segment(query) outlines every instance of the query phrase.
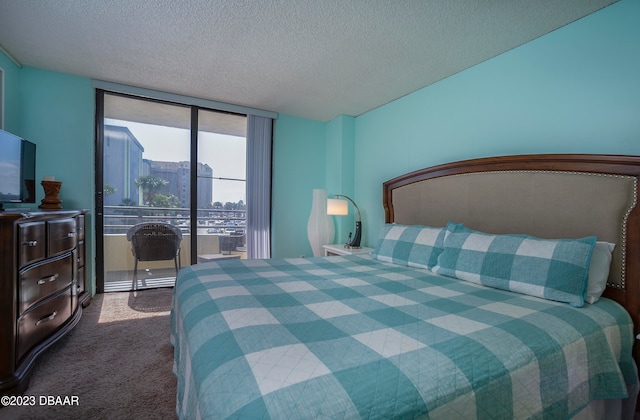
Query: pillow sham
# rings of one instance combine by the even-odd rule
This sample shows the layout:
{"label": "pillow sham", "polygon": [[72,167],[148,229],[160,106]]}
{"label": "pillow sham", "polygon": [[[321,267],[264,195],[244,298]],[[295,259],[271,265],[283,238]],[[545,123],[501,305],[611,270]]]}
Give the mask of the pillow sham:
{"label": "pillow sham", "polygon": [[430,269],[436,265],[438,256],[442,251],[445,229],[444,227],[437,228],[428,226],[416,225],[386,224],[383,228],[377,244],[372,254],[374,258],[382,261],[414,267]]}
{"label": "pillow sham", "polygon": [[609,274],[612,257],[612,253],[615,247],[615,244],[602,241],[597,241],[593,251],[589,268],[588,278],[587,295],[585,301],[591,304],[595,303],[601,296],[605,289]]}
{"label": "pillow sham", "polygon": [[593,236],[579,239],[544,239],[526,235],[495,235],[472,230],[460,224],[450,223],[446,227],[447,233],[444,239],[444,248],[438,257],[437,264],[432,270],[436,273],[488,286],[567,303],[573,306],[579,307],[584,305],[587,287],[587,277],[591,256],[597,238]]}

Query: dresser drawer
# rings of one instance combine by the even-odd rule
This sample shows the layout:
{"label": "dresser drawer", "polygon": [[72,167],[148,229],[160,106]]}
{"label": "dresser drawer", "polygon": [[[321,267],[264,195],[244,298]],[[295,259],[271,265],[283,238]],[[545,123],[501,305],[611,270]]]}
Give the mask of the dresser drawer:
{"label": "dresser drawer", "polygon": [[71,217],[47,222],[48,236],[48,257],[54,256],[75,248],[77,241],[77,229],[76,220]]}
{"label": "dresser drawer", "polygon": [[74,255],[72,252],[67,254],[35,265],[19,273],[20,281],[20,285],[18,293],[18,309],[20,314],[27,310],[30,306],[67,287],[71,284],[74,278],[74,270],[75,264],[73,263]]}
{"label": "dresser drawer", "polygon": [[84,267],[85,263],[85,243],[83,242],[79,242],[77,248],[77,263],[78,267]]}
{"label": "dresser drawer", "polygon": [[81,269],[79,269],[78,268],[76,281],[77,285],[77,290],[78,294],[83,293],[85,290],[85,281],[84,274],[85,276],[85,271]]}
{"label": "dresser drawer", "polygon": [[46,237],[45,222],[32,222],[30,223],[22,223],[18,225],[19,266],[19,267],[23,267],[31,263],[44,259],[46,255]]}
{"label": "dresser drawer", "polygon": [[42,302],[26,313],[18,319],[18,330],[17,345],[16,362],[19,362],[23,355],[35,345],[43,340],[50,335],[70,318],[72,313],[71,308],[72,303],[71,296],[71,287],[67,287],[66,291]]}
{"label": "dresser drawer", "polygon": [[76,217],[77,223],[77,240],[82,242],[85,238],[85,217],[84,215],[80,215]]}

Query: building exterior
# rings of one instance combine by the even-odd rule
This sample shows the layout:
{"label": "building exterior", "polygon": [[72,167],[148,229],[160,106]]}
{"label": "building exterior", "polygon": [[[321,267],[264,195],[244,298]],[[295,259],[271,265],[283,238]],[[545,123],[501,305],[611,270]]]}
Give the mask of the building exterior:
{"label": "building exterior", "polygon": [[[104,177],[103,182],[105,186],[104,205],[109,206],[129,205],[134,206],[143,206],[149,204],[144,202],[143,190],[135,183],[142,176],[151,175],[169,182],[157,193],[170,194],[176,197],[179,202],[178,206],[184,208],[190,207],[190,162],[186,161],[175,162],[155,161],[143,158],[144,152],[144,147],[127,127],[108,125],[104,126]],[[197,186],[198,208],[211,208],[213,195],[213,169],[207,164],[197,163],[197,170],[198,181]]]}
{"label": "building exterior", "polygon": [[[144,159],[145,173],[168,181],[168,184],[159,193],[171,194],[178,198],[179,202],[179,207],[188,208],[190,205],[190,162],[186,161],[173,162],[159,161],[155,161]],[[197,186],[198,208],[210,208],[212,204],[213,190],[213,169],[207,164],[197,163],[197,170],[198,181]]]}
{"label": "building exterior", "polygon": [[104,200],[104,205],[111,206],[124,205],[142,205],[141,193],[135,182],[143,173],[142,165],[144,148],[128,128],[120,126],[104,125],[104,159],[103,182],[105,187]]}

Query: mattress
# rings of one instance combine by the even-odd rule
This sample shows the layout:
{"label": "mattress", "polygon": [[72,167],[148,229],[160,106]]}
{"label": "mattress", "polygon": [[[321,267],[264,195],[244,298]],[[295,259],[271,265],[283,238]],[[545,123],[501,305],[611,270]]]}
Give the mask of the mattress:
{"label": "mattress", "polygon": [[181,270],[175,284],[171,315],[171,341],[174,347],[174,372],[178,383],[176,412],[179,418],[466,418],[568,418],[595,399],[627,398],[629,387],[635,387],[637,376],[632,356],[633,330],[629,314],[618,304],[605,298],[581,308],[433,274],[428,270],[381,262],[366,255],[262,260],[232,260],[199,264]]}

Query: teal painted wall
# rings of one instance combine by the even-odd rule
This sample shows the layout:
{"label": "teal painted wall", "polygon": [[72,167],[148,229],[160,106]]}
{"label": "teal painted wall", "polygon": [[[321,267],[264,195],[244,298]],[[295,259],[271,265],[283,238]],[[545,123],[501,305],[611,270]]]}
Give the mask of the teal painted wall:
{"label": "teal painted wall", "polygon": [[[354,117],[342,116],[326,123],[280,114],[274,126],[272,232],[272,257],[309,257],[313,255],[307,234],[307,222],[311,209],[313,188],[325,189],[329,197],[339,194],[353,196],[354,127],[355,121]],[[346,217],[333,216],[336,231],[334,243],[345,242],[349,231],[354,231],[355,222],[354,209],[350,206],[350,215]]]}
{"label": "teal painted wall", "polygon": [[355,125],[355,196],[363,212],[365,244],[374,245],[384,220],[381,185],[384,181],[413,170],[450,161],[496,155],[539,153],[595,153],[640,155],[640,15],[640,2],[636,0],[624,0],[529,43],[356,118]]}
{"label": "teal painted wall", "polygon": [[272,189],[272,257],[287,257],[312,256],[312,251],[307,236],[307,222],[311,210],[312,190],[317,188],[326,189],[325,147],[326,125],[321,122],[280,114],[274,125]]}
{"label": "teal painted wall", "polygon": [[20,68],[14,62],[0,51],[0,69],[2,69],[4,76],[4,130],[20,136],[20,131],[21,127],[20,120]]}
{"label": "teal painted wall", "polygon": [[[346,195],[353,198],[354,190],[354,156],[355,150],[354,146],[355,118],[347,116],[341,116],[327,123],[326,138],[326,188],[329,198],[334,198],[335,194]],[[345,243],[348,237],[348,233],[355,231],[355,209],[349,204],[349,216],[333,216],[335,231],[334,243]]]}
{"label": "teal painted wall", "polygon": [[[5,129],[37,144],[37,159],[36,178],[41,180],[43,176],[51,175],[64,183],[60,195],[64,208],[82,208],[91,209],[93,205],[94,159],[94,92],[89,79],[27,67],[20,68],[15,67],[16,71],[5,73],[5,112]],[[44,196],[43,189],[37,189],[36,194],[37,204]],[[5,56],[0,52],[0,64],[4,65]]]}
{"label": "teal painted wall", "polygon": [[[64,208],[82,208],[91,209],[93,205],[94,175],[94,110],[95,94],[89,79],[24,66],[21,72],[21,101],[22,135],[37,144],[37,179],[50,175],[63,182],[60,197]],[[38,203],[44,196],[43,191],[38,191],[37,199]]]}

